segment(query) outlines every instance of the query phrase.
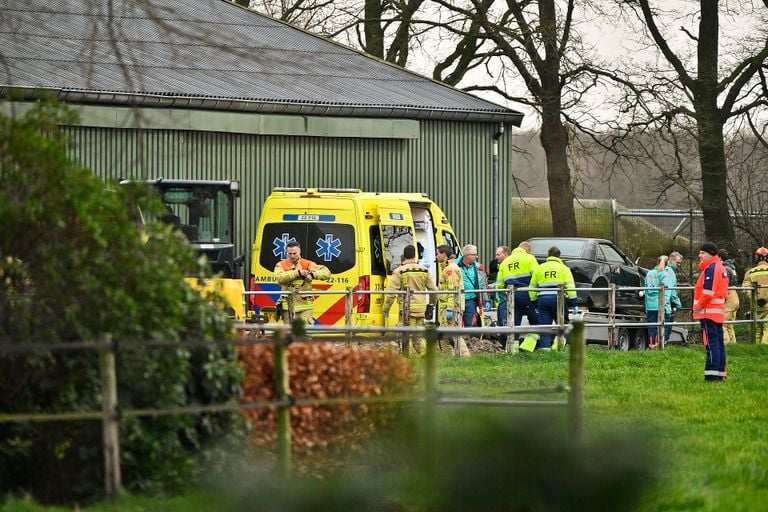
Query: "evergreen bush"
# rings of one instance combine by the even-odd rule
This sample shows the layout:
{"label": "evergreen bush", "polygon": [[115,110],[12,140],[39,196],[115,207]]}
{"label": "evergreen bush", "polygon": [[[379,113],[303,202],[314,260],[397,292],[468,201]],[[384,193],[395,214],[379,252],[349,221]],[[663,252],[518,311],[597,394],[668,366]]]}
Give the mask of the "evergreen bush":
{"label": "evergreen bush", "polygon": [[[121,409],[158,408],[232,401],[239,390],[240,374],[233,349],[146,348],[142,344],[148,340],[199,340],[225,337],[231,330],[220,304],[213,304],[183,282],[184,275],[202,272],[202,266],[183,238],[166,227],[150,227],[149,243],[132,218],[129,205],[137,200],[138,189],[107,190],[99,179],[67,158],[66,141],[58,127],[73,123],[72,113],[52,103],[41,102],[22,116],[0,116],[0,341],[7,349],[0,352],[0,413],[100,411],[100,380],[97,350],[10,352],[7,346],[99,341],[109,334],[121,346],[117,357],[118,397]],[[96,421],[0,423],[0,493],[29,493],[44,503],[88,502],[100,498],[104,489],[100,423]],[[186,484],[195,475],[200,457],[211,459],[213,441],[241,425],[237,414],[178,415],[122,418],[120,425],[123,479],[129,489],[159,492]]]}

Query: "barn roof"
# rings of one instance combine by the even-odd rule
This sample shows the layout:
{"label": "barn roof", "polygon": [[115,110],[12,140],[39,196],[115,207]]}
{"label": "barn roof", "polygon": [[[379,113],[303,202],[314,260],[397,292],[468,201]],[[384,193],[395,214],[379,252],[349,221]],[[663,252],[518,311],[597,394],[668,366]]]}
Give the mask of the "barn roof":
{"label": "barn roof", "polygon": [[10,96],[10,89],[18,89],[22,97],[31,97],[42,91],[56,95],[61,101],[76,103],[143,106],[293,114],[505,122],[520,126],[523,114],[485,100],[223,0],[0,0],[0,96]]}

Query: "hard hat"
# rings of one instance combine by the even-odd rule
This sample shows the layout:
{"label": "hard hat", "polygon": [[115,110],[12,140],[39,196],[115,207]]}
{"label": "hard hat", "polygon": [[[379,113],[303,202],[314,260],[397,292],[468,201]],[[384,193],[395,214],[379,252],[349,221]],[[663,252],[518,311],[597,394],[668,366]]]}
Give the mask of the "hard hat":
{"label": "hard hat", "polygon": [[755,256],[759,257],[763,256],[768,256],[768,249],[765,247],[759,247],[755,252]]}

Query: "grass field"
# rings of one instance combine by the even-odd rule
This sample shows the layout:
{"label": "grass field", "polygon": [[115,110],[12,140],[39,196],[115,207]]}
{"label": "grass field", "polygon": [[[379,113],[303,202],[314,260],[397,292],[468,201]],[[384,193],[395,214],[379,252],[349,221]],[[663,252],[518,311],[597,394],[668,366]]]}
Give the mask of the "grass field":
{"label": "grass field", "polygon": [[[722,384],[703,382],[704,350],[700,345],[689,348],[668,347],[665,351],[621,353],[590,346],[587,353],[584,430],[588,436],[599,436],[606,432],[621,431],[628,435],[651,436],[657,451],[657,477],[643,495],[639,509],[650,511],[752,511],[768,509],[768,346],[739,345],[728,347],[728,380]],[[523,355],[480,355],[467,359],[441,358],[438,373],[441,390],[455,395],[501,398],[520,398],[510,390],[532,389],[567,380],[568,353],[564,352]],[[130,497],[115,504],[101,504],[87,509],[102,512],[211,510],[217,499],[204,493],[193,493],[181,497],[160,501],[147,498]],[[17,511],[66,510],[40,507],[26,500],[8,500],[0,509],[4,512]],[[440,412],[442,421],[458,421],[470,415],[464,410],[449,406]]]}
{"label": "grass field", "polygon": [[[622,353],[590,347],[587,354],[585,401],[585,432],[622,428],[649,433],[657,442],[660,460],[659,479],[643,502],[642,510],[713,510],[745,511],[768,510],[768,346],[741,345],[728,347],[728,380],[723,383],[707,383],[703,382],[704,349],[701,345],[688,348],[669,347],[664,351]],[[460,361],[448,361],[440,374],[457,382],[462,381],[478,390],[503,387],[515,388],[515,384],[553,378],[564,371],[567,354],[536,354],[525,360],[507,357],[485,361],[479,357],[463,367]]]}

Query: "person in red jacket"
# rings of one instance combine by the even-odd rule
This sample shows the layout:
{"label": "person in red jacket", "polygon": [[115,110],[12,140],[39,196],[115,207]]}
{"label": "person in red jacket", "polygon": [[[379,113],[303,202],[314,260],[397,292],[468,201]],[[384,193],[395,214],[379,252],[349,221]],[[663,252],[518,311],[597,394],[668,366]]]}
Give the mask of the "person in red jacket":
{"label": "person in red jacket", "polygon": [[728,293],[729,279],[728,272],[719,258],[717,246],[711,242],[707,242],[702,245],[698,255],[699,267],[701,272],[694,289],[693,318],[701,323],[703,342],[706,348],[706,358],[704,376],[705,381],[718,382],[726,379],[726,356],[723,335],[723,324],[725,320],[725,301]]}

